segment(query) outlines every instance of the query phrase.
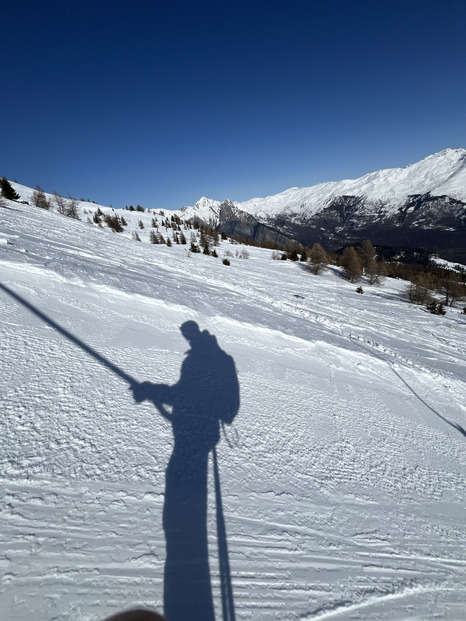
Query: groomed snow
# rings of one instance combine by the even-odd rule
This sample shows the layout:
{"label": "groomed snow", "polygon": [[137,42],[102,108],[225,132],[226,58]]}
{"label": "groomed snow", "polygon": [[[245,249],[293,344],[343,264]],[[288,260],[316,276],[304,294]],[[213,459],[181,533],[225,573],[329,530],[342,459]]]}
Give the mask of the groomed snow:
{"label": "groomed snow", "polygon": [[[3,427],[1,437],[0,618],[6,621],[95,621],[136,604],[162,611],[165,544],[162,522],[166,469],[173,447],[171,428],[150,402],[136,403],[125,380],[79,345],[84,344],[139,382],[176,384],[188,346],[179,329],[189,319],[215,336],[219,344],[235,361],[241,392],[240,411],[217,449],[236,620],[405,619],[463,619],[466,596],[464,523],[466,422],[466,317],[455,307],[439,318],[405,302],[400,294],[406,283],[387,279],[381,286],[364,286],[363,296],[332,267],[321,276],[313,276],[298,263],[272,260],[269,250],[249,248],[250,259],[230,258],[231,266],[222,265],[223,253],[241,248],[224,241],[218,250],[220,258],[188,254],[186,246],[148,245],[148,227],[141,231],[143,242],[10,200],[0,211],[0,283],[74,337],[75,342],[0,288],[0,392]],[[210,461],[207,519],[210,569],[217,620],[222,618],[213,472]],[[204,396],[193,387],[192,399],[202,405]]]}

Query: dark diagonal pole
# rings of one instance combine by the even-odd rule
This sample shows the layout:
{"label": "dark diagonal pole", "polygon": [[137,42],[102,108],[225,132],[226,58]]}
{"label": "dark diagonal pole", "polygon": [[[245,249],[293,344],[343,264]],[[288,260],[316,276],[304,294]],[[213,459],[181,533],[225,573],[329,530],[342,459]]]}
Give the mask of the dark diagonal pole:
{"label": "dark diagonal pole", "polygon": [[75,336],[66,330],[46,315],[37,309],[23,298],[0,282],[0,289],[4,291],[15,300],[22,305],[39,318],[54,329],[71,342],[79,347],[84,351],[125,381],[132,385],[138,383],[133,377],[123,371],[109,360],[97,352],[91,347],[84,343]]}
{"label": "dark diagonal pole", "polygon": [[225,621],[235,621],[235,615],[232,586],[228,550],[227,540],[222,501],[216,448],[214,446],[213,453],[214,479],[215,483],[216,509],[217,533],[219,556],[219,563],[223,619]]}

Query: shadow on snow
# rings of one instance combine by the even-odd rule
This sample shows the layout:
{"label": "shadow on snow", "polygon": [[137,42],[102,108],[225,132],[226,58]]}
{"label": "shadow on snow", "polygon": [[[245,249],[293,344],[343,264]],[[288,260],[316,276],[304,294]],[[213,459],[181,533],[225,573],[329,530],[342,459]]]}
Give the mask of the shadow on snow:
{"label": "shadow on snow", "polygon": [[206,331],[201,331],[194,321],[185,322],[180,329],[190,346],[181,368],[180,378],[176,385],[140,383],[0,282],[0,288],[59,333],[121,378],[129,383],[136,402],[151,401],[165,419],[171,423],[174,437],[174,448],[167,467],[163,521],[166,544],[166,558],[164,574],[164,613],[170,621],[214,621],[215,617],[208,554],[207,526],[209,453],[212,457],[216,508],[217,537],[223,620],[234,621],[235,617],[225,524],[223,510],[216,446],[219,441],[221,425],[232,422],[239,409],[239,387],[234,361],[218,345],[215,337]]}

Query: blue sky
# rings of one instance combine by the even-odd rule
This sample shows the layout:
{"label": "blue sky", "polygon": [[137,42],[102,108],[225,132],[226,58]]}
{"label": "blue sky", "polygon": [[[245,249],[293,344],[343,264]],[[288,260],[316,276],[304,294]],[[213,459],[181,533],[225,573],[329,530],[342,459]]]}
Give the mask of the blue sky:
{"label": "blue sky", "polygon": [[173,1],[2,0],[0,26],[1,88],[0,174],[18,182],[119,207],[128,204],[173,209],[193,203],[201,196],[239,201],[277,193],[293,186],[309,186],[321,182],[355,177],[380,168],[404,166],[447,147],[466,147],[466,2],[462,0],[410,0],[385,2],[372,0],[194,2]]}

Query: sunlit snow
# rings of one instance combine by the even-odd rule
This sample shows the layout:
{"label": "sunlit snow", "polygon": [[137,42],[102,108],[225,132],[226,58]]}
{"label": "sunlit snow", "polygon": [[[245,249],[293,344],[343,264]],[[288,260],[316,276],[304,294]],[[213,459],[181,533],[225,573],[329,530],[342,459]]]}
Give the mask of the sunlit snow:
{"label": "sunlit snow", "polygon": [[[1,437],[0,619],[7,621],[95,621],[136,604],[163,612],[166,547],[163,523],[167,465],[173,452],[172,427],[149,399],[138,403],[125,377],[154,385],[177,385],[189,345],[179,328],[189,320],[214,337],[219,347],[234,359],[240,388],[240,407],[232,426],[226,426],[217,445],[221,516],[215,491],[212,452],[207,469],[207,514],[203,525],[207,530],[209,576],[197,575],[199,594],[211,588],[216,620],[222,619],[222,584],[231,589],[229,602],[238,621],[341,619],[462,619],[466,597],[465,576],[466,315],[451,307],[443,318],[407,303],[400,295],[407,283],[388,279],[359,295],[334,266],[315,277],[299,263],[272,260],[270,250],[249,248],[250,259],[236,257],[237,246],[225,241],[217,249],[220,258],[188,253],[188,246],[147,244],[152,214],[121,212],[129,223],[124,236],[86,222],[84,211],[96,206],[80,204],[81,222],[9,200],[0,211],[0,349]],[[211,407],[212,392],[192,375],[187,384],[200,416]],[[187,575],[200,559],[194,557],[177,570]],[[179,517],[165,509],[165,518],[173,527]],[[230,267],[221,263],[226,250],[232,253]],[[189,619],[205,621],[196,610],[190,610]],[[129,239],[133,230],[140,232],[142,243]],[[187,449],[186,478],[192,465]],[[193,451],[201,440],[193,433]],[[192,556],[203,554],[194,544]]]}

